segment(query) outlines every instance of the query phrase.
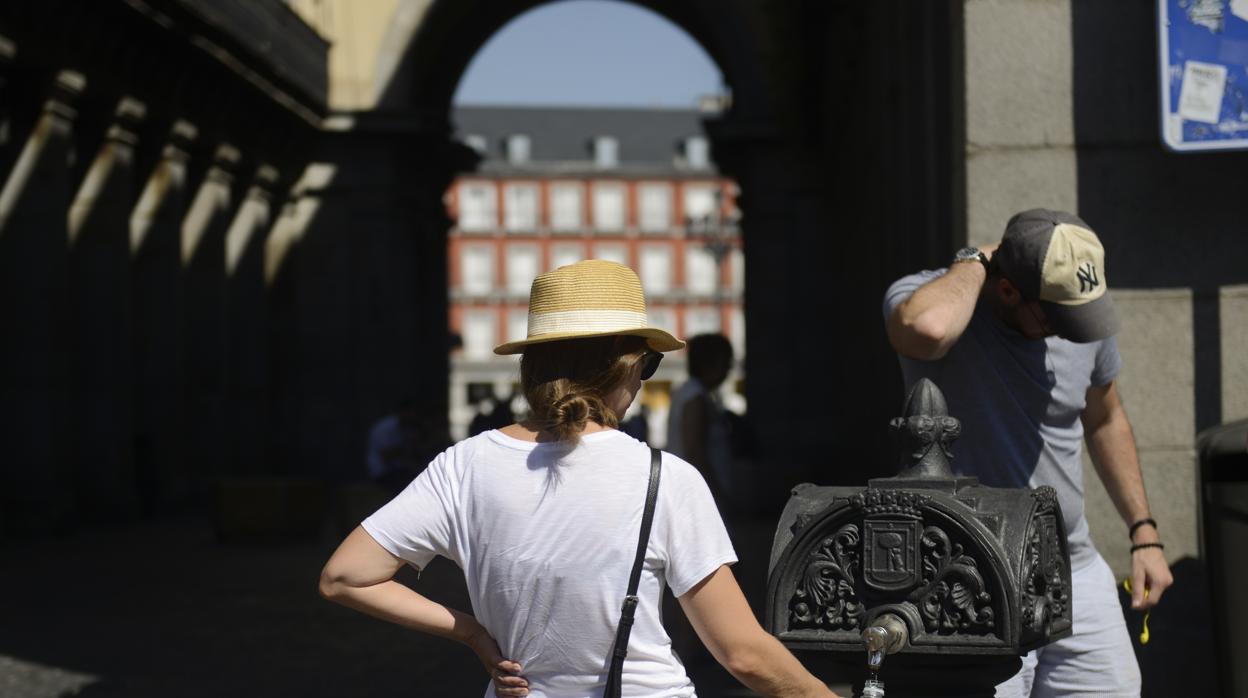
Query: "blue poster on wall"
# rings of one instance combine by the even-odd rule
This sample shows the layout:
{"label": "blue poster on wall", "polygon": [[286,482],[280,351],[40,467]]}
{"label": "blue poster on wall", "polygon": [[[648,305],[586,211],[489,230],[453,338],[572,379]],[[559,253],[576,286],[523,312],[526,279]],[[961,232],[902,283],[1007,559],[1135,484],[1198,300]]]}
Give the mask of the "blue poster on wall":
{"label": "blue poster on wall", "polygon": [[1166,146],[1176,151],[1198,151],[1248,149],[1248,0],[1158,0],[1162,138]]}

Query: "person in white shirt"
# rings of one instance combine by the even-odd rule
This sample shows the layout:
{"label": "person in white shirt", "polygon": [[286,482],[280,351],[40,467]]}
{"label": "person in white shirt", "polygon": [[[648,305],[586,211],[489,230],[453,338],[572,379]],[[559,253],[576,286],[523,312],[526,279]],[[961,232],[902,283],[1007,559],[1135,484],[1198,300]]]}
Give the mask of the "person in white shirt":
{"label": "person in white shirt", "polygon": [[[496,354],[521,353],[521,386],[532,413],[523,421],[464,440],[441,454],[395,499],[364,521],[340,546],[321,573],[320,590],[326,598],[395,623],[462,642],[473,649],[492,678],[485,695],[566,698],[603,695],[621,606],[636,547],[650,471],[650,449],[615,427],[665,351],[680,349],[685,343],[647,323],[640,283],[631,268],[593,259],[538,276],[532,288],[527,339],[499,345]],[[669,585],[712,655],[743,683],[765,696],[836,696],[757,623],[728,566],[737,560],[705,481],[689,463],[664,453],[657,502],[637,594],[640,600],[623,669],[623,695],[637,697],[695,696],[695,689],[662,626],[659,610],[663,588]],[[437,554],[455,561],[465,573],[474,614],[450,609],[392,580],[402,563],[423,567]]]}
{"label": "person in white shirt", "polygon": [[687,353],[690,377],[672,395],[668,419],[668,440],[666,449],[697,467],[709,484],[718,503],[723,507],[728,498],[737,494],[737,483],[733,481],[733,457],[730,440],[730,425],[718,391],[732,369],[733,349],[727,338],[719,334],[702,334],[689,339]]}

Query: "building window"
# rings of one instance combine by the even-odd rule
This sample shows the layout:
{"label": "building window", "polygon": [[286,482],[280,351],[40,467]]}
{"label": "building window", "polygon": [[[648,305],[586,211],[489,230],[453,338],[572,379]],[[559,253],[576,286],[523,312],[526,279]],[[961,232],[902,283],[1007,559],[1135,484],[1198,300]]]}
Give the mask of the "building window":
{"label": "building window", "polygon": [[675,310],[669,307],[650,307],[648,310],[648,321],[651,326],[668,331],[670,333],[677,334],[676,319],[676,315]]}
{"label": "building window", "polygon": [[646,245],[640,249],[640,277],[646,294],[663,294],[671,291],[673,272],[672,249],[669,245]]}
{"label": "building window", "polygon": [[478,155],[485,156],[488,149],[488,143],[486,137],[480,134],[469,134],[463,137],[463,144],[475,151]]}
{"label": "building window", "polygon": [[465,310],[463,314],[463,349],[465,357],[473,359],[484,359],[492,356],[492,349],[498,344],[496,336],[497,317],[493,310]]}
{"label": "building window", "polygon": [[539,248],[535,245],[508,245],[506,256],[507,289],[511,294],[527,295],[530,291],[532,282],[539,272]]}
{"label": "building window", "polygon": [[622,244],[610,243],[600,243],[594,246],[594,258],[597,259],[611,261],[628,266],[628,251],[626,246]]}
{"label": "building window", "polygon": [[743,310],[739,305],[732,308],[730,320],[731,324],[728,335],[733,346],[735,358],[738,360],[745,356],[745,320]]}
{"label": "building window", "polygon": [[506,341],[513,341],[522,340],[527,337],[527,330],[528,314],[526,309],[520,308],[516,308],[508,311],[507,316],[507,332]]}
{"label": "building window", "polygon": [[710,163],[709,150],[709,144],[706,138],[702,136],[694,136],[685,139],[685,158],[687,166],[692,169],[704,169],[708,168]]}
{"label": "building window", "polygon": [[745,259],[742,250],[734,248],[729,253],[729,259],[731,279],[731,289],[737,292],[742,292],[744,289]]}
{"label": "building window", "polygon": [[584,260],[584,246],[577,244],[561,244],[552,246],[551,251],[551,267],[554,269]]}
{"label": "building window", "polygon": [[497,226],[497,208],[496,189],[492,182],[464,182],[460,184],[458,200],[459,208],[459,228],[463,231],[474,232],[494,230]]}
{"label": "building window", "polygon": [[495,285],[495,258],[493,245],[467,245],[461,248],[461,287],[464,292],[471,294],[486,294],[492,291]]}
{"label": "building window", "polygon": [[577,232],[583,227],[583,204],[584,198],[583,187],[580,183],[570,182],[560,182],[550,185],[551,211],[551,228],[556,231],[563,232]]}
{"label": "building window", "polygon": [[530,183],[513,183],[504,186],[505,222],[506,229],[511,232],[530,232],[536,230],[538,223],[538,188],[536,184]]}
{"label": "building window", "polygon": [[684,215],[688,218],[699,220],[713,217],[716,213],[716,203],[715,188],[711,185],[685,185],[683,193],[683,201]]}
{"label": "building window", "polygon": [[685,310],[685,337],[692,337],[702,334],[721,332],[719,313],[715,308],[702,308],[690,307]]}
{"label": "building window", "polygon": [[642,232],[666,232],[670,230],[672,217],[672,190],[670,185],[658,183],[640,184],[638,191],[639,213],[639,225]]}
{"label": "building window", "polygon": [[615,168],[618,164],[618,157],[619,153],[618,142],[616,138],[609,136],[601,136],[594,139],[594,163],[596,168],[603,169]]}
{"label": "building window", "polygon": [[479,405],[484,402],[494,399],[495,395],[494,383],[474,381],[466,384],[466,400],[469,405]]}
{"label": "building window", "polygon": [[713,294],[718,286],[718,267],[713,256],[706,249],[690,245],[685,252],[685,285],[687,290],[693,293],[708,295]]}
{"label": "building window", "polygon": [[513,134],[507,138],[507,159],[509,163],[514,165],[527,164],[530,159],[530,140],[527,135],[519,134]]}
{"label": "building window", "polygon": [[595,183],[593,189],[593,219],[595,229],[601,232],[622,232],[625,225],[625,187],[619,183]]}

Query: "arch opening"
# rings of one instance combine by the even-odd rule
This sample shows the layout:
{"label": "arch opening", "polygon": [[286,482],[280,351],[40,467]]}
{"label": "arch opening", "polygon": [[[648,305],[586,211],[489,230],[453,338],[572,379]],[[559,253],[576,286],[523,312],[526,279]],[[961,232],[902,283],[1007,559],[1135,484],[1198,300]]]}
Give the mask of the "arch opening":
{"label": "arch opening", "polygon": [[[454,345],[450,359],[449,417],[451,436],[457,439],[509,423],[524,412],[514,357],[494,357],[492,346],[526,336],[528,289],[535,275],[583,259],[605,259],[625,264],[639,273],[649,302],[650,322],[681,337],[722,333],[732,346],[735,362],[722,386],[713,386],[735,418],[744,414],[744,259],[739,236],[738,185],[718,169],[703,121],[718,118],[730,104],[718,66],[690,34],[658,13],[637,4],[599,0],[571,0],[540,5],[517,16],[486,41],[464,71],[451,112],[455,140],[473,150],[479,161],[473,171],[454,178],[445,196],[452,225],[448,234],[449,326]],[[678,352],[663,364],[625,416],[626,430],[654,445],[679,447],[679,439],[669,432],[674,393],[689,377],[685,352]],[[725,484],[737,480],[726,458],[718,474]]]}

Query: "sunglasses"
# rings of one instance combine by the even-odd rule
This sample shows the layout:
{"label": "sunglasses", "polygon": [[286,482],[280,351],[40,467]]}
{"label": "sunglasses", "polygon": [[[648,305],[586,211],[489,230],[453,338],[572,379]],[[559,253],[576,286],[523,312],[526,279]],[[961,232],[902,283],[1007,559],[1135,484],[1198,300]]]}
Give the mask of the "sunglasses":
{"label": "sunglasses", "polygon": [[651,351],[646,353],[642,359],[640,376],[640,380],[644,381],[652,378],[659,366],[663,357],[663,354]]}

